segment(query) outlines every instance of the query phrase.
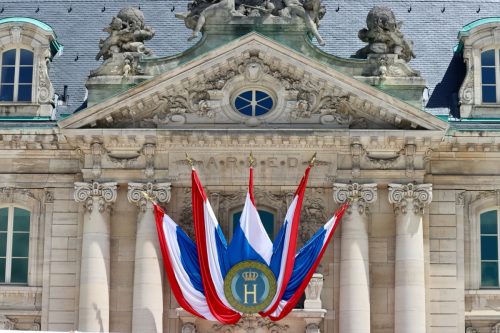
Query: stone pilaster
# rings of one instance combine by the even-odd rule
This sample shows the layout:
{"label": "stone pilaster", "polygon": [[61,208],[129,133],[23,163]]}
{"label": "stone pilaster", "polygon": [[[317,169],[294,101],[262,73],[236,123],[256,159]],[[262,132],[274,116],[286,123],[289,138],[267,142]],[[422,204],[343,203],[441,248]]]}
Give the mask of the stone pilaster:
{"label": "stone pilaster", "polygon": [[432,201],[432,184],[415,185],[411,183],[406,185],[396,184],[389,184],[389,202],[393,204],[396,216],[395,289],[395,333],[426,333],[425,278],[423,232],[422,219],[424,207]]}
{"label": "stone pilaster", "polygon": [[343,203],[351,199],[352,203],[343,219],[342,225],[341,246],[340,281],[339,332],[346,333],[370,333],[370,301],[369,268],[368,218],[367,211],[369,205],[377,200],[377,184],[335,184],[334,186],[334,200],[338,203]]}
{"label": "stone pilaster", "polygon": [[117,183],[92,183],[76,182],[74,197],[77,202],[84,202],[85,211],[82,240],[82,247],[80,281],[79,314],[78,330],[85,332],[109,332],[110,262],[110,205],[116,200],[117,192]]}
{"label": "stone pilaster", "polygon": [[139,209],[136,240],[133,303],[132,333],[159,333],[163,332],[163,302],[161,252],[160,251],[154,213],[152,204],[144,196],[144,192],[153,199],[159,202],[168,202],[171,196],[170,187],[170,183],[155,184],[151,183],[144,184],[140,183],[129,183],[128,190],[128,197],[129,201],[138,205]]}

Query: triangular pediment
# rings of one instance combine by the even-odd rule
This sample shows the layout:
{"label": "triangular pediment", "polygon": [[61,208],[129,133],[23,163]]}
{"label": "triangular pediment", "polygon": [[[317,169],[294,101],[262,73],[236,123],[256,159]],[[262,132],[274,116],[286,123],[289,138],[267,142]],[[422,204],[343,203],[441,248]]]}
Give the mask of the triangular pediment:
{"label": "triangular pediment", "polygon": [[[446,128],[445,122],[384,92],[345,74],[332,67],[297,52],[257,33],[251,33],[245,36],[159,75],[101,103],[92,106],[59,122],[60,128],[146,128],[221,129],[259,127],[274,128],[327,129],[331,128],[416,129],[441,130]],[[266,93],[273,99],[272,108],[263,115],[249,116],[235,110],[235,97],[246,91],[258,90]]]}

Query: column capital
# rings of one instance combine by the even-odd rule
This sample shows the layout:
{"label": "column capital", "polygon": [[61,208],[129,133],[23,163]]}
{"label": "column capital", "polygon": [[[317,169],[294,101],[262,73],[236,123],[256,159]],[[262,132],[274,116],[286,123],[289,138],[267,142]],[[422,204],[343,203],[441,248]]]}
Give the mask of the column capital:
{"label": "column capital", "polygon": [[432,184],[421,184],[419,185],[410,183],[406,185],[400,184],[389,184],[389,202],[393,204],[396,213],[406,214],[408,211],[408,205],[413,205],[413,213],[417,215],[422,215],[424,207],[428,205],[432,200]]}
{"label": "column capital", "polygon": [[128,195],[127,195],[129,202],[134,203],[140,208],[143,213],[146,209],[147,205],[147,200],[145,197],[143,192],[147,193],[148,196],[157,201],[161,203],[169,202],[171,198],[171,183],[153,183],[150,182],[146,183],[129,183],[128,186]]}
{"label": "column capital", "polygon": [[96,182],[75,182],[75,187],[74,198],[76,202],[83,202],[86,209],[90,212],[93,210],[94,200],[97,200],[99,207],[99,212],[103,212],[106,208],[106,206],[112,203],[116,200],[117,194],[117,183],[115,182],[100,183]]}
{"label": "column capital", "polygon": [[334,201],[341,204],[345,203],[349,200],[353,201],[352,207],[356,205],[360,214],[364,213],[366,209],[368,204],[374,203],[377,199],[377,184],[372,183],[370,184],[364,184],[352,183],[350,184],[334,183]]}

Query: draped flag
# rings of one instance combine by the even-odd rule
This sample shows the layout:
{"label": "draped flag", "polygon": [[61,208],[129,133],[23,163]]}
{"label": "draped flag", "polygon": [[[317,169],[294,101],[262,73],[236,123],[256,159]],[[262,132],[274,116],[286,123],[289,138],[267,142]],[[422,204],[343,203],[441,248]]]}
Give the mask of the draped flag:
{"label": "draped flag", "polygon": [[297,254],[296,243],[303,199],[308,178],[314,159],[308,166],[296,191],[278,235],[272,243],[263,225],[256,207],[253,192],[253,168],[250,167],[248,191],[239,223],[235,225],[232,242],[228,246],[196,172],[192,168],[192,212],[196,243],[154,202],[157,230],[165,268],[172,291],[180,305],[187,311],[201,318],[227,324],[236,324],[241,318],[243,313],[258,313],[275,321],[282,319],[295,307],[320,262],[327,247],[348,205],[343,205],[327,223],[317,231]]}
{"label": "draped flag", "polygon": [[242,315],[233,309],[229,304],[224,293],[224,278],[227,272],[230,268],[227,256],[227,244],[223,234],[204,191],[195,169],[192,169],[192,195],[193,217],[200,271],[206,299],[209,308],[213,316],[220,322],[226,324],[233,324],[238,322]]}
{"label": "draped flag", "polygon": [[157,231],[164,264],[171,288],[179,304],[187,311],[197,316],[214,322],[215,318],[211,313],[208,307],[205,296],[199,268],[197,251],[195,243],[184,232],[158,205],[154,204]]}
{"label": "draped flag", "polygon": [[294,198],[288,210],[283,224],[273,244],[273,252],[271,260],[270,267],[276,277],[277,283],[277,291],[270,305],[265,310],[260,313],[263,316],[268,316],[275,311],[279,305],[292,274],[294,265],[296,249],[296,243],[303,199],[310,171],[312,166],[309,164],[295,193]]}
{"label": "draped flag", "polygon": [[327,247],[343,215],[349,204],[345,203],[340,209],[336,211],[334,215],[323,227],[319,229],[297,254],[295,258],[295,262],[292,275],[287,285],[286,289],[277,309],[269,316],[272,321],[277,321],[282,319],[291,312],[301,297],[311,278],[320,262]]}
{"label": "draped flag", "polygon": [[228,254],[231,267],[246,260],[255,260],[263,263],[269,265],[273,251],[273,245],[262,223],[257,209],[255,203],[253,192],[253,168],[250,167],[249,185],[245,203],[239,223],[235,227],[233,231],[233,237],[228,249]]}

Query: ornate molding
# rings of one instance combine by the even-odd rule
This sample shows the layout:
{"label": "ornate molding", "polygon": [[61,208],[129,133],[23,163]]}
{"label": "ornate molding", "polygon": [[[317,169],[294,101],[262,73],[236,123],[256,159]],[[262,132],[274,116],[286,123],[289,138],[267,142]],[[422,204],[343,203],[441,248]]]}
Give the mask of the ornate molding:
{"label": "ornate molding", "polygon": [[334,183],[334,198],[335,202],[342,204],[350,200],[354,201],[348,211],[350,214],[352,207],[357,207],[359,214],[364,214],[367,209],[369,204],[374,203],[377,199],[377,184],[360,184],[356,183],[348,184]]}
{"label": "ornate molding", "polygon": [[395,213],[407,214],[409,209],[413,209],[413,213],[417,215],[422,215],[424,207],[428,205],[432,200],[432,184],[424,184],[418,185],[411,183],[406,185],[398,184],[389,184],[389,202],[394,205]]}
{"label": "ornate molding", "polygon": [[413,144],[407,144],[404,149],[404,153],[406,157],[406,176],[410,178],[414,176],[415,170],[415,162],[414,164],[417,146]]}
{"label": "ornate molding", "polygon": [[143,183],[128,183],[128,192],[127,197],[130,203],[134,203],[140,208],[142,212],[146,211],[148,201],[145,197],[143,191],[151,198],[161,203],[169,202],[171,198],[171,183],[160,183],[158,184],[149,182],[145,184]]}
{"label": "ornate molding", "polygon": [[37,201],[40,201],[36,196],[32,190],[27,189],[23,189],[12,187],[0,187],[0,202],[5,203],[10,203],[15,202],[13,201],[17,199],[28,198],[33,199]]}
{"label": "ornate molding", "polygon": [[195,323],[189,323],[191,322],[183,324],[183,325],[181,329],[181,333],[197,333],[197,329]]}
{"label": "ornate molding", "polygon": [[362,145],[359,143],[352,143],[351,146],[352,167],[352,175],[355,179],[356,178],[360,176],[360,170],[361,156],[364,150]]}
{"label": "ornate molding", "polygon": [[318,324],[314,323],[311,323],[307,324],[305,329],[305,333],[321,333],[320,326]]}
{"label": "ornate molding", "polygon": [[495,199],[497,207],[498,206],[500,206],[500,189],[498,189],[496,190],[484,191],[478,192],[474,200],[473,199],[474,202],[477,201],[481,200],[490,199],[492,198]]}
{"label": "ornate molding", "polygon": [[156,145],[152,144],[148,143],[150,144],[145,144],[142,150],[142,153],[145,157],[146,163],[144,173],[148,179],[153,177],[155,173],[154,166],[154,159],[156,151]]}
{"label": "ornate molding", "polygon": [[248,316],[242,318],[238,323],[233,325],[215,324],[212,326],[213,332],[230,333],[242,332],[249,333],[253,333],[258,332],[259,328],[263,328],[272,333],[284,333],[288,331],[289,327],[288,325],[283,325],[276,322],[273,322],[267,318],[256,317],[252,316]]}
{"label": "ornate molding", "polygon": [[46,203],[53,203],[54,201],[54,192],[51,190],[45,190],[44,197],[45,204]]}
{"label": "ornate molding", "polygon": [[305,290],[305,294],[306,298],[304,304],[304,309],[322,309],[321,293],[323,286],[324,279],[322,274],[315,273],[312,277]]}
{"label": "ornate molding", "polygon": [[11,319],[8,317],[4,315],[0,315],[0,329],[5,330],[13,330],[15,329],[16,321],[15,319]]}
{"label": "ornate molding", "polygon": [[95,142],[91,144],[92,167],[92,173],[94,177],[98,178],[101,176],[102,172],[102,156],[105,152],[105,150],[102,144],[103,143]]}
{"label": "ornate molding", "polygon": [[456,205],[460,206],[464,206],[465,204],[465,197],[467,193],[467,191],[464,191],[456,193]]}
{"label": "ornate molding", "polygon": [[97,200],[99,205],[99,212],[103,212],[111,203],[115,202],[117,195],[117,183],[115,182],[100,183],[96,182],[91,183],[81,182],[75,182],[75,189],[74,198],[76,202],[83,202],[86,209],[91,213],[93,209],[94,200]]}

